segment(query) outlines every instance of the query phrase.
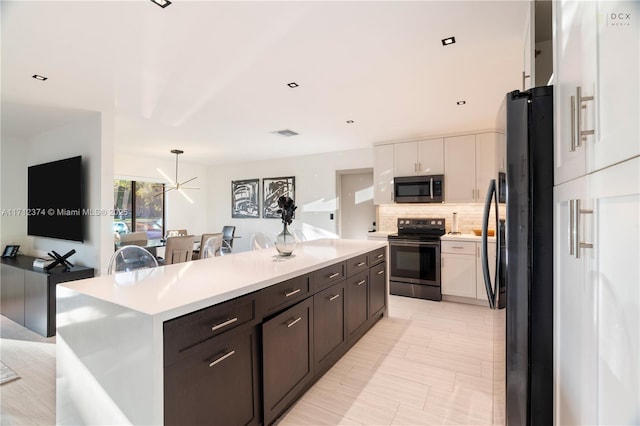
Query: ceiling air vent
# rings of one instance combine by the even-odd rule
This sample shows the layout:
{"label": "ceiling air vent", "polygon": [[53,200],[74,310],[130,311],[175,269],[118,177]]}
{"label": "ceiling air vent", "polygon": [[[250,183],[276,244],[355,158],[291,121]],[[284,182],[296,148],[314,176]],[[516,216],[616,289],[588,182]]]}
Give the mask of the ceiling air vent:
{"label": "ceiling air vent", "polygon": [[289,129],[283,129],[285,130],[274,131],[271,133],[277,134],[288,137],[298,135],[298,133],[293,131]]}

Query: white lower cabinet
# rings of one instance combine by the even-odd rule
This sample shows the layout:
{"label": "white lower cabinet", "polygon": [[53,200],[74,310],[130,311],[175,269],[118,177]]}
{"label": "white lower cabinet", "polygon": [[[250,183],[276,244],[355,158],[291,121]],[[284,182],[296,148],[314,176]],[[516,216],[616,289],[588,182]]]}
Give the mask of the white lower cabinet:
{"label": "white lower cabinet", "polygon": [[555,418],[556,424],[634,424],[638,422],[640,394],[640,285],[640,157],[554,187],[555,218],[554,241],[555,245],[554,300],[555,327],[554,332]]}
{"label": "white lower cabinet", "polygon": [[[443,295],[463,297],[485,302],[481,304],[488,306],[488,300],[484,280],[481,253],[481,240],[477,238],[464,241],[454,240],[442,240],[441,245],[441,286]],[[495,279],[496,245],[495,241],[489,241],[488,245],[490,277],[493,283]]]}
{"label": "white lower cabinet", "polygon": [[[481,254],[482,250],[481,245],[483,244],[479,241],[476,245],[476,297],[477,299],[486,301],[486,306],[489,306],[484,279]],[[488,251],[489,259],[488,258],[489,273],[493,284],[495,287],[496,253],[496,242],[488,242]]]}
{"label": "white lower cabinet", "polygon": [[[475,298],[476,294],[476,265],[474,253],[475,243],[467,243],[462,242],[458,243],[449,244],[449,252],[445,251],[445,245],[443,242],[442,255],[442,266],[441,270],[442,292],[443,295],[449,295]],[[466,246],[470,246],[471,254],[465,252]],[[457,247],[460,247],[459,252],[455,252]]]}

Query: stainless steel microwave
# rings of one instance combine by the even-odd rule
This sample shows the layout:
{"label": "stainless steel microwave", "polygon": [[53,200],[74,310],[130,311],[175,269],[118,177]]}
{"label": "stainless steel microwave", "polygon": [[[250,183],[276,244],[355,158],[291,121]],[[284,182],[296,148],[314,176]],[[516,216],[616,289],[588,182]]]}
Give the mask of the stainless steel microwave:
{"label": "stainless steel microwave", "polygon": [[440,203],[444,202],[444,175],[429,175],[427,176],[420,176],[398,177],[394,177],[394,201],[397,203]]}

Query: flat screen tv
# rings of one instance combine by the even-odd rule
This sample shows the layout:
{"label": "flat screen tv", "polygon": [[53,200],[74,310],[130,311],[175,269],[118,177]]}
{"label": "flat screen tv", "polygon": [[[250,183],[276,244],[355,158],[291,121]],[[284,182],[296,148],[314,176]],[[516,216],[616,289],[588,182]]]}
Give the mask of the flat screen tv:
{"label": "flat screen tv", "polygon": [[28,235],[78,241],[84,241],[83,200],[83,182],[82,157],[78,156],[28,167],[28,209],[27,213]]}

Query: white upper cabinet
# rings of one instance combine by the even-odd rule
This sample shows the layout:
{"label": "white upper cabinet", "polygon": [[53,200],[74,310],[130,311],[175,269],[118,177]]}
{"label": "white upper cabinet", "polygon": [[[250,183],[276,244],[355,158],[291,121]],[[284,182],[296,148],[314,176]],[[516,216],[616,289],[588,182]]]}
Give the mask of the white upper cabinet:
{"label": "white upper cabinet", "polygon": [[476,177],[476,135],[466,135],[446,138],[445,139],[445,180],[444,184],[445,188],[445,203],[458,203],[475,202],[477,198]]}
{"label": "white upper cabinet", "polygon": [[388,204],[393,203],[393,189],[394,167],[394,147],[393,143],[388,145],[380,145],[374,147],[374,204]]}
{"label": "white upper cabinet", "polygon": [[640,50],[640,27],[633,17],[637,20],[640,12],[640,1],[588,1],[560,0],[553,3],[555,29],[554,42],[555,118],[555,137],[557,142],[555,153],[555,183],[558,184],[617,163],[640,154],[640,70],[639,66]]}
{"label": "white upper cabinet", "polygon": [[499,168],[497,161],[499,151],[498,147],[501,140],[499,133],[483,133],[476,135],[476,188],[479,190],[475,201],[480,202],[484,199],[490,180],[496,179]]}
{"label": "white upper cabinet", "polygon": [[395,176],[433,175],[444,174],[444,151],[442,138],[408,142],[394,144],[394,162]]}
{"label": "white upper cabinet", "polygon": [[601,1],[597,3],[596,19],[588,21],[597,24],[596,38],[597,46],[591,47],[597,55],[596,87],[594,96],[595,116],[595,135],[591,144],[587,138],[587,169],[593,172],[640,154],[640,1],[635,1]]}
{"label": "white upper cabinet", "polygon": [[500,168],[499,161],[504,164],[504,148],[499,145],[504,143],[504,136],[498,133],[492,132],[445,138],[445,203],[483,202],[490,179],[496,179]]}
{"label": "white upper cabinet", "polygon": [[590,22],[590,18],[595,20],[595,3],[569,0],[560,0],[553,3],[555,24],[554,45],[554,72],[555,90],[554,97],[556,150],[555,155],[556,170],[554,175],[556,184],[584,175],[586,168],[586,153],[584,144],[589,136],[577,136],[577,121],[579,117],[582,129],[589,130],[594,123],[594,113],[593,102],[587,100],[581,101],[575,98],[579,88],[583,98],[593,96],[595,89],[595,22]]}

